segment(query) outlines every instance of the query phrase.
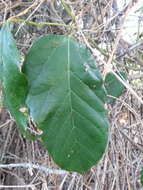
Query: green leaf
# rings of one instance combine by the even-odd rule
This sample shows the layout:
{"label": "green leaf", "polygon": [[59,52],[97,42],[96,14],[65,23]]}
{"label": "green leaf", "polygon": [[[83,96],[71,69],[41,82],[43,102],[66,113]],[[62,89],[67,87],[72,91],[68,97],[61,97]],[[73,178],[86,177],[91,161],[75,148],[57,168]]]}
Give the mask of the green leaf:
{"label": "green leaf", "polygon": [[0,71],[3,89],[4,103],[6,107],[10,112],[13,117],[16,121],[22,133],[25,134],[27,127],[27,114],[28,113],[24,112],[19,111],[26,108],[25,101],[26,96],[27,92],[27,87],[28,87],[26,78],[24,74],[20,71],[20,56],[18,50],[17,50],[15,42],[9,29],[8,23],[7,23],[3,25],[3,26],[0,33],[0,65],[1,73]]}
{"label": "green leaf", "polygon": [[[115,75],[109,72],[108,74],[107,72],[107,76],[106,74],[104,85],[106,89],[107,93],[107,95],[109,95],[117,98],[118,97],[124,92],[125,88],[123,84],[114,76]],[[119,72],[117,73],[122,79],[126,79],[126,76],[124,72]],[[112,104],[113,103],[115,102],[115,99],[110,97],[107,100],[107,102]]]}
{"label": "green leaf", "polygon": [[[2,67],[2,61],[1,52],[1,48],[0,51],[0,82],[2,82],[2,72],[3,74]],[[0,47],[2,47],[2,43],[1,45],[2,41],[0,40]],[[2,32],[0,30],[0,38],[1,40],[1,34]]]}
{"label": "green leaf", "polygon": [[0,84],[2,81],[2,72],[3,74],[2,69],[2,63],[0,61]]}
{"label": "green leaf", "polygon": [[140,180],[142,187],[143,185],[143,169],[142,167],[140,174]]}
{"label": "green leaf", "polygon": [[39,39],[32,47],[27,54],[23,69],[28,78],[29,90],[27,100],[27,104],[30,110],[30,113],[36,124],[43,132],[41,138],[43,143],[48,150],[54,161],[62,168],[71,171],[84,172],[100,160],[105,150],[108,136],[108,123],[106,113],[102,99],[98,95],[96,95],[96,90],[100,91],[102,98],[104,97],[102,86],[103,83],[101,75],[95,66],[95,63],[90,52],[86,48],[81,46],[74,40],[69,37],[54,35],[49,35]]}

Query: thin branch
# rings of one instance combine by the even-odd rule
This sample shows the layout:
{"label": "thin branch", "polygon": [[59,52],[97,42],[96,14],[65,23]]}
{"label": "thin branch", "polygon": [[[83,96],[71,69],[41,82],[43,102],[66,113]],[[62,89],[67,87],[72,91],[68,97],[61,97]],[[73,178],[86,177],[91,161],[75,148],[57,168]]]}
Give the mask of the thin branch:
{"label": "thin branch", "polygon": [[30,189],[34,188],[34,185],[30,185],[32,184],[28,185],[0,185],[0,189],[3,188],[4,189],[8,189],[13,188],[11,189],[16,188],[14,189],[20,188],[18,189],[23,188],[32,188]]}
{"label": "thin branch", "polygon": [[11,120],[8,120],[4,123],[1,125],[0,124],[0,128],[4,127],[5,126],[11,122],[13,120],[9,119]]}
{"label": "thin branch", "polygon": [[[142,99],[132,88],[129,84],[125,81],[117,74],[116,73],[111,67],[109,71],[113,73],[116,78],[129,90],[131,94],[135,96],[140,103],[143,104],[143,100]],[[84,35],[82,31],[80,31],[81,35],[82,36],[85,43],[89,49],[90,49],[94,56],[94,49],[93,49]],[[106,67],[110,67],[109,66],[105,61],[101,60],[101,61]]]}
{"label": "thin branch", "polygon": [[107,72],[111,70],[112,66],[112,61],[114,57],[114,55],[116,51],[120,40],[122,36],[122,31],[124,27],[125,22],[127,19],[131,10],[133,7],[134,3],[131,1],[128,5],[124,13],[124,15],[121,21],[120,25],[120,29],[115,40],[115,42],[113,48],[113,49],[107,63],[107,67],[105,68],[105,72]]}
{"label": "thin branch", "polygon": [[132,139],[121,130],[120,131],[120,132],[129,142],[143,153],[143,150],[141,146],[133,141]]}
{"label": "thin branch", "polygon": [[[7,11],[12,10],[20,6],[22,2],[20,1],[18,2],[17,2],[12,6],[8,8],[7,7]],[[4,6],[1,5],[0,8],[1,9],[0,14],[4,13],[5,9],[4,11]]]}
{"label": "thin branch", "polygon": [[[124,54],[120,55],[117,57],[116,58],[116,59],[126,56],[127,52],[129,55],[127,58],[128,60],[134,62],[139,65],[142,66],[143,66],[143,61],[139,58],[136,56],[134,56],[130,55],[128,49]],[[98,46],[94,41],[89,40],[90,44],[94,45],[92,46],[94,47],[104,56],[108,58],[109,58],[109,54],[103,49]],[[139,42],[141,43],[135,44],[132,46],[130,44],[131,48],[130,51],[134,50],[134,49],[143,44],[143,42]],[[132,70],[137,70],[141,71],[143,69],[139,68],[139,70],[136,66],[135,68],[130,66],[126,66],[126,68],[128,68]],[[123,64],[121,63],[120,63],[116,60],[113,58],[112,61],[114,63],[121,66]],[[123,40],[124,43],[129,43],[125,41],[126,40],[120,39]],[[125,66],[124,64],[123,66]],[[124,48],[125,50],[125,47]]]}
{"label": "thin branch", "polygon": [[132,75],[128,77],[128,79],[129,81],[139,79],[143,79],[143,74],[138,73],[133,75]]}
{"label": "thin branch", "polygon": [[[16,17],[18,17],[22,16],[28,13],[31,9],[35,7],[39,4],[39,0],[35,1],[33,2],[35,3],[33,3],[27,8],[22,11],[18,14],[17,13]],[[42,2],[43,4],[43,1]],[[40,4],[41,4],[41,3],[40,2]],[[15,17],[16,16],[14,16],[14,17]],[[12,18],[13,18],[13,17],[12,16]]]}
{"label": "thin branch", "polygon": [[70,173],[68,172],[63,170],[57,169],[50,169],[45,167],[38,164],[26,163],[15,163],[13,164],[0,164],[0,168],[9,168],[7,169],[14,168],[22,167],[25,168],[30,168],[37,169],[48,174],[52,174],[63,175]]}
{"label": "thin branch", "polygon": [[119,76],[115,73],[117,72],[114,72],[112,69],[110,70],[119,81],[129,90],[131,94],[135,96],[140,103],[143,104],[143,101],[141,97],[134,91],[130,85]]}
{"label": "thin branch", "polygon": [[139,58],[135,56],[133,56],[135,57],[132,56],[128,57],[128,60],[132,62],[134,62],[141,66],[142,68],[143,66],[143,60],[142,60]]}

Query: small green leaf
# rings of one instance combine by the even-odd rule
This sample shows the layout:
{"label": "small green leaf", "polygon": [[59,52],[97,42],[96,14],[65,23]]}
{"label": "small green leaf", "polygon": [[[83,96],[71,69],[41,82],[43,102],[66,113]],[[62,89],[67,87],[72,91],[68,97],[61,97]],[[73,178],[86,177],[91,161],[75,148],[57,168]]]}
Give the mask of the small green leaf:
{"label": "small green leaf", "polygon": [[2,81],[2,72],[3,74],[2,67],[2,63],[0,61],[0,84]]}
{"label": "small green leaf", "polygon": [[27,75],[29,88],[28,94],[26,102],[30,110],[30,114],[36,124],[43,132],[41,138],[43,143],[48,150],[54,161],[62,168],[71,171],[84,172],[97,163],[101,158],[106,148],[108,136],[108,122],[106,112],[103,101],[105,94],[101,75],[97,69],[91,54],[86,48],[81,46],[74,40],[68,37],[53,35],[49,35],[41,38],[35,43],[29,51],[25,59],[23,71]]}
{"label": "small green leaf", "polygon": [[143,185],[143,169],[142,167],[140,174],[140,180],[142,187]]}
{"label": "small green leaf", "polygon": [[27,115],[26,111],[24,112],[21,110],[26,110],[25,100],[27,93],[27,81],[25,76],[20,70],[20,56],[18,50],[17,50],[15,42],[9,29],[8,23],[7,23],[3,25],[3,26],[0,33],[0,65],[1,73],[0,71],[3,89],[4,103],[6,107],[10,112],[13,117],[16,121],[22,133],[25,133],[27,128]]}
{"label": "small green leaf", "polygon": [[[123,93],[125,88],[123,84],[113,75],[115,74],[113,74],[109,72],[110,73],[107,73],[104,83],[105,89],[106,87],[107,95],[109,95],[117,98],[118,97]],[[118,75],[124,79],[126,79],[126,76],[124,72],[119,72],[121,73],[117,73]],[[115,102],[115,99],[110,97],[107,100],[107,102],[112,104],[113,103]]]}

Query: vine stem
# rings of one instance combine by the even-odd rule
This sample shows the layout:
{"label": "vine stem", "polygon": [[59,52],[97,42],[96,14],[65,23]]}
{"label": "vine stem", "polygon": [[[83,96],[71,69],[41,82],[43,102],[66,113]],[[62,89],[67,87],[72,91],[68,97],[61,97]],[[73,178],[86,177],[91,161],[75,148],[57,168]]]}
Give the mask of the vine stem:
{"label": "vine stem", "polygon": [[60,0],[61,3],[69,16],[71,16],[71,17],[73,21],[74,23],[75,21],[75,17],[72,13],[69,7],[65,2],[65,0]]}
{"label": "vine stem", "polygon": [[[62,26],[67,28],[71,28],[69,29],[74,28],[76,27],[73,27],[73,26],[60,23],[45,22],[43,22],[39,23],[28,20],[27,20],[16,18],[13,17],[13,18],[8,19],[9,22],[22,23],[23,22],[27,24],[33,25],[38,27],[39,25],[41,27],[45,25],[52,26],[61,26],[62,28]],[[3,24],[2,22],[1,24]]]}
{"label": "vine stem", "polygon": [[70,173],[64,170],[56,169],[50,169],[45,167],[38,164],[26,163],[15,163],[13,164],[0,164],[0,168],[8,168],[8,169],[12,168],[16,168],[20,167],[27,168],[37,169],[48,174],[49,174],[64,175]]}

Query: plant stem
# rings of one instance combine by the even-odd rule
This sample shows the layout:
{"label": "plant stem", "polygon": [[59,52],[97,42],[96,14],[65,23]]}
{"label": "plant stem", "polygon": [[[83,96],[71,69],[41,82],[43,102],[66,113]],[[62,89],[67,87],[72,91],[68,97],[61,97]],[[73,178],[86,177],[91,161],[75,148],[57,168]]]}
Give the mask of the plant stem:
{"label": "plant stem", "polygon": [[17,18],[11,18],[7,21],[18,23],[26,22],[25,23],[33,25],[39,27],[41,27],[45,25],[52,26],[62,26],[68,28],[75,28],[73,26],[59,23],[45,22],[43,22],[39,23],[28,20],[21,19]]}
{"label": "plant stem", "polygon": [[65,0],[60,0],[61,2],[61,3],[69,16],[71,16],[71,17],[73,21],[74,23],[75,21],[75,17],[72,13],[69,7],[65,2]]}

